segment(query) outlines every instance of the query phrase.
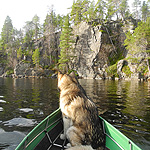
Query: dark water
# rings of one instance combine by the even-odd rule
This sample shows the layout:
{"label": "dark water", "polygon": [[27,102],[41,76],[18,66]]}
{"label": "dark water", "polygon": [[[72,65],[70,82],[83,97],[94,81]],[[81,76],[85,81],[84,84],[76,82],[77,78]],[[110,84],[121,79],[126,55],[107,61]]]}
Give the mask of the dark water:
{"label": "dark water", "polygon": [[[29,131],[48,115],[59,107],[59,94],[57,90],[57,80],[53,79],[22,79],[0,78],[0,149],[13,150],[19,143]],[[97,105],[100,115],[112,124],[122,132],[144,150],[150,150],[150,82],[128,81],[113,81],[91,80],[84,80],[80,80],[80,82],[86,91],[88,96],[90,96]]]}

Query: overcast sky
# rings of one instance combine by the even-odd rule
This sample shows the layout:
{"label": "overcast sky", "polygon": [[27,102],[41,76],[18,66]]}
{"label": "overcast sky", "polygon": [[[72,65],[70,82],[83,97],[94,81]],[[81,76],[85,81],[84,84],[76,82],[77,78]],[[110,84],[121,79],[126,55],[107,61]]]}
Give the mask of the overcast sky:
{"label": "overcast sky", "polygon": [[1,33],[4,22],[6,18],[6,16],[9,16],[11,19],[14,27],[18,29],[18,30],[24,26],[26,21],[31,21],[34,16],[35,15],[37,14],[40,18],[40,22],[43,24],[49,9],[52,6],[50,5],[54,5],[54,9],[57,14],[62,14],[66,15],[69,11],[67,8],[71,7],[73,3],[73,0],[1,0],[0,5],[0,33]]}
{"label": "overcast sky", "polygon": [[[1,33],[4,22],[7,16],[9,16],[11,19],[14,27],[18,29],[18,30],[24,26],[26,21],[31,21],[35,14],[36,16],[36,14],[40,17],[40,21],[42,25],[43,24],[49,9],[52,5],[54,5],[54,9],[56,13],[62,15],[62,14],[66,15],[70,10],[66,8],[70,8],[72,6],[73,2],[73,0],[1,0],[0,5],[0,33]],[[131,4],[133,1],[134,0],[129,0],[127,1]],[[94,1],[97,2],[97,0]]]}

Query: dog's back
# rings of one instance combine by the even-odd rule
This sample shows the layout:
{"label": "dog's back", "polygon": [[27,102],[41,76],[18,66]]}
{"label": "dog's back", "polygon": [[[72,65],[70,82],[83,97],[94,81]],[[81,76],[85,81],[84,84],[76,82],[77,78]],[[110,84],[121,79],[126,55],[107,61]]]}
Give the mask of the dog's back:
{"label": "dog's back", "polygon": [[[98,113],[97,109],[95,105],[87,96],[84,90],[79,83],[75,77],[71,75],[64,75],[59,73],[58,76],[58,86],[60,90],[60,107],[62,111],[63,114],[72,120],[72,127],[68,130],[69,138],[74,138],[73,140],[78,140],[76,139],[77,137],[81,145],[90,145],[95,149],[101,146],[105,146],[105,138],[103,130],[102,123],[98,115]],[[71,135],[72,133],[72,137],[70,137]],[[73,133],[77,132],[76,133],[76,134]]]}

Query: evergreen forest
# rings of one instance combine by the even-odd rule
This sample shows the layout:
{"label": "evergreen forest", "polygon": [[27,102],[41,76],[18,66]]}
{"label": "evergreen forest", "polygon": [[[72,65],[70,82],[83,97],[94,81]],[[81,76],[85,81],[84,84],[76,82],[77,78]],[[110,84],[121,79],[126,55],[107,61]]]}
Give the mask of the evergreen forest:
{"label": "evergreen forest", "polygon": [[[138,23],[135,29],[132,33],[130,31],[126,33],[126,38],[124,42],[124,45],[130,54],[131,54],[129,59],[132,59],[132,55],[146,51],[147,55],[146,58],[148,66],[147,72],[150,69],[149,64],[150,60],[149,56],[150,40],[150,0],[141,1],[139,0],[134,0],[131,6],[129,7],[129,0],[92,0],[94,1],[86,0],[74,0],[71,8],[70,8],[70,13],[65,16],[61,14],[56,14],[53,7],[50,8],[49,13],[45,16],[45,20],[43,24],[40,24],[40,19],[37,15],[33,16],[32,20],[26,21],[23,27],[19,30],[14,27],[10,16],[6,17],[2,30],[0,34],[0,67],[4,69],[2,73],[6,73],[8,75],[13,74],[15,66],[20,62],[29,63],[32,68],[54,70],[58,66],[60,70],[65,70],[69,71],[69,64],[75,56],[70,51],[75,43],[74,38],[72,26],[79,26],[81,22],[85,22],[90,23],[94,26],[98,25],[97,20],[101,20],[102,23],[109,22],[113,20],[122,22],[123,21],[130,17],[134,18]],[[114,64],[109,65],[115,65],[115,61]]]}

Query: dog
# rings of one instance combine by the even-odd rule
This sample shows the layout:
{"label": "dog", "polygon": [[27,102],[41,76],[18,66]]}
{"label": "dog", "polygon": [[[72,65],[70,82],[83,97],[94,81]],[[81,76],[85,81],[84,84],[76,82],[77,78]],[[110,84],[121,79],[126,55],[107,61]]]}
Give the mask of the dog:
{"label": "dog", "polygon": [[66,145],[71,148],[67,149],[69,150],[85,150],[104,149],[105,145],[105,134],[104,134],[102,122],[99,117],[97,108],[93,101],[88,98],[85,91],[79,83],[74,73],[68,74],[63,74],[60,72],[58,72],[58,87],[60,91],[60,108],[62,113],[64,128],[64,133],[59,137],[64,140],[66,138],[67,138],[70,144]]}

